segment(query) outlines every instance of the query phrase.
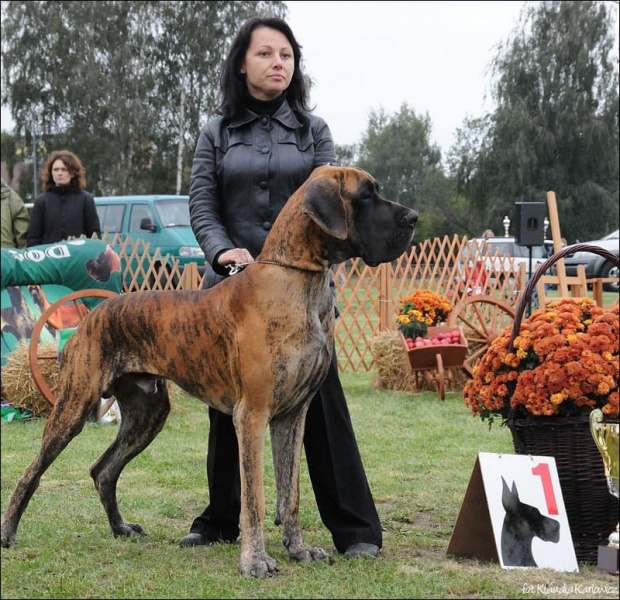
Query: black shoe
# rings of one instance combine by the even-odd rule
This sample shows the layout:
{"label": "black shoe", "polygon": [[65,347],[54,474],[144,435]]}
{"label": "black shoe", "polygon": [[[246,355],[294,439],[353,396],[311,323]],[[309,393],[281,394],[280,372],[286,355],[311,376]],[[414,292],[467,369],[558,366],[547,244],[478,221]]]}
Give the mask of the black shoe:
{"label": "black shoe", "polygon": [[344,558],[358,558],[366,556],[369,556],[373,558],[378,558],[380,549],[376,544],[362,543],[357,543],[348,547],[344,554]]}
{"label": "black shoe", "polygon": [[196,546],[209,545],[213,543],[205,536],[201,534],[197,533],[190,533],[181,538],[179,545],[181,547],[187,547]]}

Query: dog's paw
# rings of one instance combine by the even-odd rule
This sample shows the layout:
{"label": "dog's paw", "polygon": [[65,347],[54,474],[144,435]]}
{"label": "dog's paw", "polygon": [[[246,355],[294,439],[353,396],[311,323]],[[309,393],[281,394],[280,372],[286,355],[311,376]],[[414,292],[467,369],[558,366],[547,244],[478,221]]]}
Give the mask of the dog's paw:
{"label": "dog's paw", "polygon": [[328,555],[326,551],[319,547],[313,547],[305,545],[301,548],[293,551],[289,548],[289,557],[293,560],[304,563],[316,561],[321,561],[327,559]]}
{"label": "dog's paw", "polygon": [[265,553],[262,553],[257,556],[251,556],[247,558],[242,555],[241,560],[241,571],[243,575],[261,579],[275,575],[278,571],[276,565],[276,561]]}
{"label": "dog's paw", "polygon": [[113,529],[113,534],[115,538],[120,537],[144,536],[148,535],[139,524],[134,524],[125,522],[121,525]]}
{"label": "dog's paw", "polygon": [[3,521],[1,527],[1,546],[4,548],[8,548],[15,544],[14,543],[16,539],[16,533],[14,528],[10,527],[8,523]]}

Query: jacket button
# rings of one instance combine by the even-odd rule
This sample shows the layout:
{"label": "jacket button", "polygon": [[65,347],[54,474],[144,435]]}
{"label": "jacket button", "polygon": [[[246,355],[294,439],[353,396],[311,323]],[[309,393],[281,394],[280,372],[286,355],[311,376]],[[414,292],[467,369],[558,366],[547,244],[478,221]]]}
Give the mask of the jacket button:
{"label": "jacket button", "polygon": [[263,229],[267,231],[271,229],[271,223],[269,222],[264,222],[263,225]]}
{"label": "jacket button", "polygon": [[270,151],[271,150],[267,147],[263,147],[261,150],[262,153],[265,154],[269,153]]}
{"label": "jacket button", "polygon": [[268,119],[266,117],[262,117],[261,121],[262,125],[266,125],[268,123]]}
{"label": "jacket button", "polygon": [[261,181],[259,184],[260,189],[264,190],[268,189],[269,185],[267,181]]}

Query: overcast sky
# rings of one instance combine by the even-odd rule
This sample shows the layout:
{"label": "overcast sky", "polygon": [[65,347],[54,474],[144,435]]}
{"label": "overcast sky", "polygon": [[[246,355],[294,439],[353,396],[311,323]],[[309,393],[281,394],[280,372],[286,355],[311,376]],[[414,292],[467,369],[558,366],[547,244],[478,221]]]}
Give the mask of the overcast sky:
{"label": "overcast sky", "polygon": [[454,133],[466,116],[479,116],[493,107],[489,92],[490,76],[487,69],[499,42],[505,41],[517,25],[520,12],[526,2],[520,1],[411,1],[404,2],[377,1],[288,1],[288,21],[302,47],[306,71],[316,82],[311,94],[316,113],[326,120],[337,144],[351,144],[359,141],[367,126],[369,110],[382,107],[392,114],[405,102],[419,114],[428,112],[433,125],[432,137],[445,154],[454,141]]}

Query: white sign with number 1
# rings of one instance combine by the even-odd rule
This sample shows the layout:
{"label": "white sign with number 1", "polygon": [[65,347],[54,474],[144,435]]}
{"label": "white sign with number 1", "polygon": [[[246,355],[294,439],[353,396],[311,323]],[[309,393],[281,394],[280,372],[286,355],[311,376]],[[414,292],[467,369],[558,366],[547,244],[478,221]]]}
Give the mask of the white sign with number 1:
{"label": "white sign with number 1", "polygon": [[[546,568],[570,572],[579,571],[556,468],[554,457],[483,453],[479,454],[448,550],[449,554],[471,555],[498,561],[503,568]],[[490,548],[492,537],[495,548]]]}

